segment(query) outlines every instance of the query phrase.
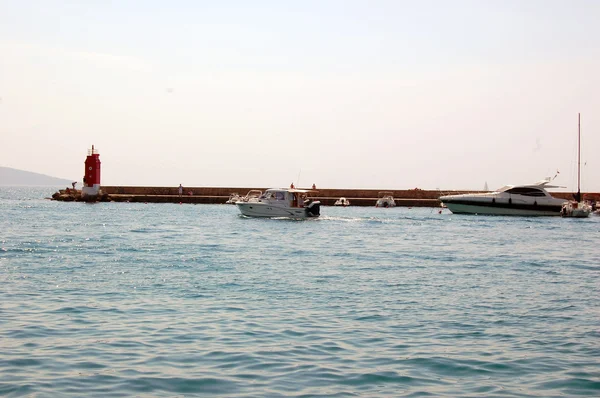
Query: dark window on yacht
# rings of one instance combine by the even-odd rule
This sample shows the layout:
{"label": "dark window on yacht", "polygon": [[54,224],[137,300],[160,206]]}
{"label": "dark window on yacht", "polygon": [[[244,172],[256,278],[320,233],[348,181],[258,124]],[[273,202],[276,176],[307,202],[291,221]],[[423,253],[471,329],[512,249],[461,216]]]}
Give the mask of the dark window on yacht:
{"label": "dark window on yacht", "polygon": [[515,194],[524,196],[537,197],[542,197],[546,196],[544,192],[540,190],[535,188],[523,187],[516,187],[505,191],[510,194]]}

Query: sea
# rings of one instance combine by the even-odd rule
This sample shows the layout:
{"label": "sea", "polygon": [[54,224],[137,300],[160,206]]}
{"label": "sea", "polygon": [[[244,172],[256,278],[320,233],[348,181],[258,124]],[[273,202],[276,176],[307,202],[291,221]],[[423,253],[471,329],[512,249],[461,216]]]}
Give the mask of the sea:
{"label": "sea", "polygon": [[70,203],[47,200],[58,188],[1,188],[0,193],[0,397],[547,397],[600,396],[600,218],[520,217],[455,215],[442,208],[322,207],[320,219],[300,220],[243,218],[234,205],[115,203]]}

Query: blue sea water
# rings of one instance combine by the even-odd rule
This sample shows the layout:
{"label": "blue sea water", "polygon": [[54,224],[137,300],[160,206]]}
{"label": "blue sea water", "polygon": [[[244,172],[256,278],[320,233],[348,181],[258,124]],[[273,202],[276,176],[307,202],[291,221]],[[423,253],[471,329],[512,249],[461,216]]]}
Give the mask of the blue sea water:
{"label": "blue sea water", "polygon": [[0,396],[70,397],[180,397],[203,396],[248,397],[527,397],[600,396],[600,216],[581,219],[463,216],[428,208],[323,207],[321,219],[301,221],[241,218],[235,206],[122,203],[68,203],[45,200],[55,188],[0,188]]}

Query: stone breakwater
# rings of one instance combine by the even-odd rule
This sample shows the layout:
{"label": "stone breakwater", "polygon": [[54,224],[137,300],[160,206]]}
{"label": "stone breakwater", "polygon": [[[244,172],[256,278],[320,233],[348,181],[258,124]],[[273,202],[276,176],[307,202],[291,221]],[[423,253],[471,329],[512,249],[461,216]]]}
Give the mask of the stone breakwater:
{"label": "stone breakwater", "polygon": [[[101,201],[126,202],[157,203],[184,203],[207,204],[224,204],[234,192],[243,197],[251,190],[260,190],[264,192],[267,188],[262,187],[184,187],[183,195],[179,196],[178,187],[152,187],[130,186],[102,186],[100,196],[94,200]],[[380,192],[391,192],[395,200],[397,206],[414,207],[440,207],[439,197],[444,195],[479,192],[481,191],[448,191],[415,189],[401,190],[389,189],[385,190],[371,189],[318,189],[311,196],[326,206],[333,205],[341,196],[349,200],[352,206],[374,206]],[[74,190],[61,190],[53,195],[53,200],[72,201],[90,201],[91,198],[82,197],[80,191]],[[572,199],[572,193],[566,192],[552,192],[553,196],[565,199]],[[587,199],[600,200],[600,193],[585,193]]]}

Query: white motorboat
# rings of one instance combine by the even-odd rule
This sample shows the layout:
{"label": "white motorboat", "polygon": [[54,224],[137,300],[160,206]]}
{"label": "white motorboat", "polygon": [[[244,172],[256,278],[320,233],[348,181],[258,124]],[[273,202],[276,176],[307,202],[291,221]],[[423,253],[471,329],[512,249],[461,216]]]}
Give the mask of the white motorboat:
{"label": "white motorboat", "polygon": [[238,201],[242,199],[242,197],[237,193],[231,193],[228,199],[225,203],[228,204],[234,204]]}
{"label": "white motorboat", "polygon": [[585,202],[581,201],[580,180],[580,138],[581,134],[580,123],[580,114],[578,114],[578,169],[577,192],[574,196],[575,200],[573,201],[569,201],[562,206],[561,212],[561,216],[566,217],[580,218],[584,218],[588,217],[592,212],[592,206]]}
{"label": "white motorboat", "polygon": [[258,200],[262,194],[262,191],[258,190],[251,190],[244,196],[242,196],[236,193],[231,193],[229,199],[224,203],[229,204],[235,204],[239,201],[246,202],[254,202]]}
{"label": "white motorboat", "polygon": [[312,190],[277,188],[267,189],[257,200],[243,201],[238,201],[236,204],[243,216],[252,217],[280,217],[300,219],[319,217],[320,213],[320,201],[315,201],[309,198],[309,194],[316,192]]}
{"label": "white motorboat", "polygon": [[[259,200],[259,199],[262,195],[262,191],[260,190],[250,190],[244,197],[240,197],[238,201],[247,202],[255,202]],[[236,202],[233,203],[237,203],[237,200]]]}
{"label": "white motorboat", "polygon": [[552,180],[548,178],[529,185],[508,185],[493,192],[440,196],[440,200],[451,212],[459,214],[502,215],[529,216],[560,216],[562,207],[566,201],[552,196],[545,190],[551,188],[563,188],[558,186],[549,185]]}
{"label": "white motorboat", "polygon": [[394,200],[392,192],[383,191],[378,193],[378,199],[375,206],[378,207],[382,207],[386,208],[391,207],[395,207],[396,205],[395,201]]}
{"label": "white motorboat", "polygon": [[348,206],[350,205],[350,201],[344,197],[340,197],[334,204],[334,206]]}

